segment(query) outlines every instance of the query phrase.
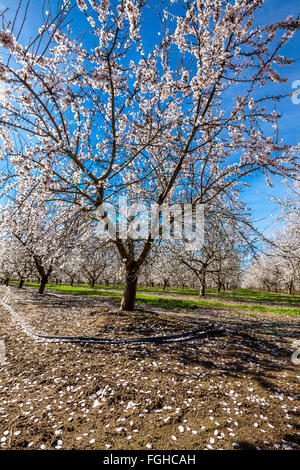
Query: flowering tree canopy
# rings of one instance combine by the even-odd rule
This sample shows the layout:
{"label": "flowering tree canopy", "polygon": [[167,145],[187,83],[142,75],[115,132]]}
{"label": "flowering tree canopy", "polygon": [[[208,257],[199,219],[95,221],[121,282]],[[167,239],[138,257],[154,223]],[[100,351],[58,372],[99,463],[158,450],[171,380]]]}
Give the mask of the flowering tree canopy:
{"label": "flowering tree canopy", "polygon": [[[8,21],[0,33],[0,44],[6,53],[0,64],[0,77],[4,86],[0,102],[0,134],[2,142],[1,158],[10,160],[11,180],[4,174],[2,182],[9,182],[22,193],[33,191],[37,183],[45,185],[53,197],[78,206],[92,213],[104,202],[114,202],[120,193],[129,196],[131,203],[145,201],[159,204],[188,201],[204,203],[225,192],[233,201],[237,198],[242,178],[257,171],[293,176],[297,170],[297,148],[278,141],[277,124],[280,117],[273,107],[280,96],[262,90],[267,84],[286,81],[278,72],[279,67],[292,63],[292,59],[283,57],[279,52],[299,28],[300,18],[289,17],[275,24],[255,25],[255,13],[263,4],[263,0],[247,1],[198,0],[157,5],[161,21],[151,44],[143,38],[142,23],[147,13],[147,2],[130,0],[110,1],[65,0],[58,3],[57,14],[45,14],[46,21],[34,39],[22,44]],[[138,272],[151,249],[152,240],[149,233],[137,254],[132,240],[116,238],[115,242],[126,267],[126,283],[122,307],[131,310],[134,304]],[[79,39],[71,21],[75,8],[87,30]],[[12,195],[12,188],[8,186],[7,192]]]}

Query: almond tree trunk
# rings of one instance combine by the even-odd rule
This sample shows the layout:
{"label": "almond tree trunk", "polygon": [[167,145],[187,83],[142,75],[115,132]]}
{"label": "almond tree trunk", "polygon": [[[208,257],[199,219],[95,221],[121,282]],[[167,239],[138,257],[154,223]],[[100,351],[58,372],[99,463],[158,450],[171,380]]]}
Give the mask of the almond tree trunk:
{"label": "almond tree trunk", "polygon": [[203,297],[205,296],[205,282],[202,282],[200,288],[200,296]]}
{"label": "almond tree trunk", "polygon": [[34,255],[34,259],[36,267],[40,275],[40,284],[38,292],[39,294],[43,294],[45,287],[51,274],[53,269],[53,265],[51,264],[46,272],[38,257]]}
{"label": "almond tree trunk", "polygon": [[122,310],[133,311],[135,305],[137,285],[138,278],[137,267],[134,261],[126,264],[125,285],[124,290],[123,297],[121,302],[121,306]]}
{"label": "almond tree trunk", "polygon": [[200,296],[203,297],[205,296],[206,280],[205,271],[203,271],[200,280]]}
{"label": "almond tree trunk", "polygon": [[203,266],[201,271],[200,274],[200,295],[201,297],[205,297],[206,279],[206,266]]}
{"label": "almond tree trunk", "polygon": [[24,283],[24,279],[20,278],[18,288],[22,289],[20,288],[22,288]]}
{"label": "almond tree trunk", "polygon": [[44,275],[46,276],[42,276],[40,282],[39,290],[38,292],[39,294],[43,294],[48,281],[48,276]]}
{"label": "almond tree trunk", "polygon": [[207,266],[205,265],[204,264],[199,272],[198,270],[198,278],[200,281],[200,291],[199,293],[201,297],[205,297],[206,279],[206,272]]}

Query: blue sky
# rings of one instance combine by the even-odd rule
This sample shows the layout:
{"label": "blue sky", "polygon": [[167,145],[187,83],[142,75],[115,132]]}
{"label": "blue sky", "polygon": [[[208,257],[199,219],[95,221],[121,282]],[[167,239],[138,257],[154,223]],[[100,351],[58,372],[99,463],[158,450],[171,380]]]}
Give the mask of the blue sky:
{"label": "blue sky", "polygon": [[[278,213],[276,206],[271,201],[271,196],[278,198],[283,197],[286,192],[286,187],[282,182],[282,178],[278,177],[272,177],[271,180],[274,186],[271,190],[265,183],[264,175],[255,175],[248,180],[251,186],[242,197],[251,209],[258,226],[267,234],[271,234],[279,225],[274,224],[274,219],[269,215]],[[283,100],[278,107],[278,111],[283,114],[279,125],[280,137],[286,141],[295,144],[299,141],[300,115],[300,105],[294,105],[290,97]],[[286,18],[290,14],[297,15],[300,11],[300,0],[267,0],[257,17],[257,21],[267,22],[271,22]],[[284,95],[294,91],[291,84],[296,80],[300,80],[300,60],[288,67],[282,68],[282,75],[289,79],[286,83],[278,85],[278,90]],[[300,58],[300,33],[298,32],[290,43],[284,48],[283,52],[286,57]]]}
{"label": "blue sky", "polygon": [[[286,189],[280,177],[271,177],[271,181],[274,185],[273,189],[266,186],[264,175],[255,175],[248,179],[248,183],[252,186],[248,189],[246,189],[241,197],[252,211],[253,217],[257,222],[257,226],[269,236],[277,227],[271,214],[276,214],[276,207],[271,200],[271,196],[280,197],[284,196]],[[287,96],[278,106],[277,110],[283,114],[279,127],[280,132],[279,137],[290,143],[295,144],[299,139],[300,113],[300,105],[293,104],[291,98]],[[257,23],[265,23],[274,22],[281,19],[285,19],[289,14],[296,15],[300,12],[300,0],[266,0],[265,4],[258,13],[256,17]],[[292,65],[281,69],[281,74],[289,79],[286,83],[278,85],[278,91],[284,95],[291,93],[292,89],[292,83],[296,80],[300,80],[300,59]],[[31,4],[29,16],[30,20],[27,24],[23,34],[27,37],[34,34],[41,24],[42,20],[40,13],[41,6],[43,2],[40,0],[31,0]],[[155,22],[157,22],[157,11],[154,9],[149,9],[143,28],[143,34],[146,40],[150,43],[155,39],[156,33]],[[286,57],[300,58],[300,33],[298,32],[290,43],[285,48],[283,52]],[[20,0],[0,0],[0,9],[2,10],[7,7],[14,11]],[[56,5],[56,0],[51,0],[51,5]],[[153,4],[157,4],[156,0]]]}

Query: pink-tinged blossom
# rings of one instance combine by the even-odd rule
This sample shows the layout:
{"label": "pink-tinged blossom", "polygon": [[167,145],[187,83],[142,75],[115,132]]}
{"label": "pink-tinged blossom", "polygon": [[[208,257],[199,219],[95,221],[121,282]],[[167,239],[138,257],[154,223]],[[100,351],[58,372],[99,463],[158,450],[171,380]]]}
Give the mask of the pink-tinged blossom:
{"label": "pink-tinged blossom", "polygon": [[16,44],[15,38],[9,30],[4,30],[0,31],[0,44],[2,47],[10,49],[13,52],[15,48]]}
{"label": "pink-tinged blossom", "polygon": [[76,0],[77,5],[78,7],[81,11],[85,11],[87,10],[87,6],[85,0]]}

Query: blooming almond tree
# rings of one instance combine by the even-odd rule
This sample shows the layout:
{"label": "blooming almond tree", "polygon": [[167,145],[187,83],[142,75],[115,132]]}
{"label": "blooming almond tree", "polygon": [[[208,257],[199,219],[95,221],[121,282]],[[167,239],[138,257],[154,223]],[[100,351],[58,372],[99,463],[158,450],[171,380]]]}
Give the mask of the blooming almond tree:
{"label": "blooming almond tree", "polygon": [[300,225],[298,220],[298,224],[293,226],[288,227],[281,233],[279,237],[276,241],[276,247],[273,248],[273,250],[281,262],[282,268],[284,274],[283,279],[284,284],[286,284],[287,288],[288,294],[292,294],[292,291],[295,290],[297,283],[299,286],[300,278]]}
{"label": "blooming almond tree", "polygon": [[81,268],[81,275],[88,280],[88,281],[93,289],[96,283],[105,276],[105,272],[109,267],[114,260],[116,256],[115,247],[110,244],[106,242],[100,243],[96,236],[94,239],[92,238],[83,246],[82,251],[81,257],[82,261]]}
{"label": "blooming almond tree", "polygon": [[6,249],[9,242],[9,247],[12,254],[12,258],[14,270],[14,276],[16,276],[19,282],[18,287],[22,288],[24,283],[35,271],[35,265],[34,260],[31,255],[25,247],[21,245],[17,239],[13,238],[6,244]]}
{"label": "blooming almond tree", "polygon": [[[20,259],[24,254],[32,260],[40,277],[40,282],[39,293],[42,294],[54,267],[62,257],[66,255],[78,242],[83,240],[82,233],[87,233],[86,225],[78,215],[70,210],[70,207],[59,203],[47,203],[47,193],[43,192],[43,198],[32,197],[28,198],[24,201],[21,195],[16,195],[14,202],[6,206],[1,213],[0,230],[6,237],[6,247],[14,248],[15,252],[13,259],[13,266],[19,262],[24,263]],[[82,231],[82,224],[85,226]],[[15,267],[14,272],[18,272]]]}
{"label": "blooming almond tree", "polygon": [[[264,4],[263,0],[211,0],[173,1],[165,9],[163,4],[152,2],[161,18],[153,23],[153,40],[149,40],[143,29],[143,21],[149,12],[146,1],[130,0],[88,0],[65,0],[57,3],[57,13],[45,15],[46,21],[34,39],[21,41],[15,28],[18,21],[6,21],[0,35],[0,42],[5,56],[0,65],[0,76],[3,83],[0,104],[0,135],[3,142],[1,154],[14,168],[14,184],[22,186],[22,181],[42,175],[49,180],[49,186],[54,196],[93,212],[104,202],[115,204],[118,195],[128,196],[131,204],[144,201],[159,204],[187,201],[186,187],[190,190],[191,201],[204,203],[223,191],[238,192],[241,179],[255,171],[272,172],[289,176],[295,174],[297,147],[293,148],[280,142],[272,129],[280,118],[273,105],[281,97],[272,91],[272,82],[285,82],[278,72],[280,66],[292,63],[291,59],[283,57],[280,52],[299,27],[299,18],[289,17],[275,24],[254,25],[256,12]],[[128,311],[134,308],[138,273],[152,247],[153,238],[150,232],[145,235],[143,243],[137,246],[132,238],[111,234],[125,266],[125,286],[122,307]],[[262,88],[271,85],[264,93]],[[76,27],[80,21],[80,32]]]}
{"label": "blooming almond tree", "polygon": [[277,203],[281,214],[277,217],[277,221],[284,222],[284,228],[275,235],[264,247],[264,253],[251,263],[246,272],[246,276],[243,283],[247,287],[265,288],[264,289],[270,290],[287,289],[288,294],[292,294],[292,290],[299,290],[300,286],[300,185],[299,180],[295,180],[291,182],[286,180],[288,190],[285,196],[280,198],[273,197],[273,200]]}
{"label": "blooming almond tree", "polygon": [[14,256],[14,248],[13,244],[7,243],[7,240],[3,239],[5,240],[1,240],[0,245],[0,272],[1,282],[2,282],[7,285],[9,284],[9,280],[12,278],[15,271]]}
{"label": "blooming almond tree", "polygon": [[57,276],[62,278],[64,282],[68,281],[72,287],[75,281],[81,281],[81,267],[83,263],[82,254],[82,250],[76,246],[73,250],[69,251],[61,260],[60,265],[55,269]]}
{"label": "blooming almond tree", "polygon": [[299,223],[288,226],[277,235],[265,248],[265,253],[260,256],[249,265],[246,271],[246,275],[243,284],[246,287],[252,287],[262,289],[272,290],[276,292],[280,289],[286,289],[289,295],[292,291],[299,289],[300,285],[300,232]]}

